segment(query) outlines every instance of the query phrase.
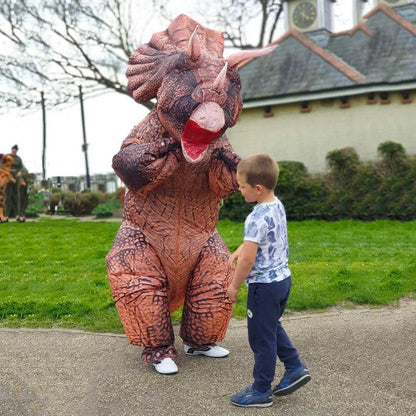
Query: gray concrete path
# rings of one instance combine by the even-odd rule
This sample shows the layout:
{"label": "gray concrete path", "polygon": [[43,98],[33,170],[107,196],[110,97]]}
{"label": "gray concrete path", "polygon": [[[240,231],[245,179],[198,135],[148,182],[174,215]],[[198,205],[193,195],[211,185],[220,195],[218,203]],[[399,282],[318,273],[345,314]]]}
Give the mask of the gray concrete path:
{"label": "gray concrete path", "polygon": [[[405,300],[399,308],[339,310],[318,314],[294,314],[284,317],[284,325],[312,374],[311,382],[291,395],[275,399],[273,407],[262,409],[246,409],[233,407],[229,401],[230,395],[244,388],[251,382],[252,354],[248,345],[245,321],[232,321],[223,345],[231,350],[230,356],[222,359],[184,356],[179,337],[175,342],[180,352],[178,359],[179,373],[172,376],[158,375],[152,367],[141,364],[139,349],[129,344],[124,336],[60,330],[0,329],[0,416],[44,415],[57,416],[111,416],[161,416],[272,415],[315,416],[416,415],[416,366],[415,357],[416,335],[416,300]],[[280,364],[276,372],[276,383],[282,374]]]}

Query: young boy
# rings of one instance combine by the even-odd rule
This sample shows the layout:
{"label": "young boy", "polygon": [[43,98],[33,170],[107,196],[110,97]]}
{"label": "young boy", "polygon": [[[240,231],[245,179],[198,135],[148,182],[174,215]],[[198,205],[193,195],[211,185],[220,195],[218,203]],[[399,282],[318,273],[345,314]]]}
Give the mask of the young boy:
{"label": "young boy", "polygon": [[267,407],[273,405],[271,385],[274,378],[277,356],[284,364],[286,372],[280,382],[273,390],[274,395],[280,396],[292,393],[311,379],[308,369],[300,360],[297,352],[280,323],[280,319],[285,309],[289,296],[291,285],[291,274],[288,264],[288,246],[286,217],[284,207],[274,193],[279,171],[278,165],[267,155],[255,155],[240,161],[237,167],[237,179],[240,190],[246,202],[258,202],[246,219],[244,230],[244,242],[230,257],[230,264],[237,262],[235,273],[227,292],[228,296],[234,303],[237,299],[239,287],[245,279],[248,286],[247,314],[249,344],[254,354],[253,384],[230,398],[233,405],[247,407]]}

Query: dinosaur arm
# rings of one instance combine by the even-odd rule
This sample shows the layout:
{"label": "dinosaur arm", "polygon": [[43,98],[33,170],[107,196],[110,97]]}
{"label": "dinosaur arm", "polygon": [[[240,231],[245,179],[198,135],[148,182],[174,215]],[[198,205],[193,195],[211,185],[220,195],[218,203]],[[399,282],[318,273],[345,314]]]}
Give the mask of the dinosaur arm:
{"label": "dinosaur arm", "polygon": [[219,146],[214,149],[210,163],[209,176],[209,184],[211,189],[219,198],[224,199],[228,198],[230,195],[238,190],[238,184],[236,180],[236,167],[241,158],[233,150],[227,138],[223,136],[218,144]]}
{"label": "dinosaur arm", "polygon": [[155,187],[162,181],[168,178],[175,171],[179,164],[178,157],[180,150],[180,144],[169,138],[164,138],[157,142],[141,143],[136,139],[128,138],[123,144],[122,149],[113,157],[113,168],[126,186],[130,189],[135,191],[139,190],[143,193],[147,193]]}
{"label": "dinosaur arm", "polygon": [[4,177],[5,178],[7,182],[11,182],[15,183],[16,181],[16,179],[11,175],[9,170],[0,168],[0,177]]}

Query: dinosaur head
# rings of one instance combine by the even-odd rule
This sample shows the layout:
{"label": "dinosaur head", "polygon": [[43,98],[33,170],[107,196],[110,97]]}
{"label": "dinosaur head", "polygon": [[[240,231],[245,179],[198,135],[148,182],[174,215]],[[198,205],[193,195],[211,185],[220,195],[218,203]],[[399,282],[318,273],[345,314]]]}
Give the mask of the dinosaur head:
{"label": "dinosaur head", "polygon": [[9,170],[14,159],[11,155],[8,154],[3,157],[1,167],[2,169]]}
{"label": "dinosaur head", "polygon": [[226,59],[222,58],[224,42],[222,33],[217,31],[205,28],[185,15],[179,15],[165,31],[154,34],[149,43],[141,46],[131,55],[127,72],[129,91],[137,102],[142,103],[157,97],[156,110],[160,121],[171,137],[181,143],[183,154],[186,160],[191,163],[197,163],[203,159],[209,148],[210,144],[236,123],[242,107],[241,86],[237,68],[252,58],[271,52],[275,46],[258,50],[249,50],[236,53]]}

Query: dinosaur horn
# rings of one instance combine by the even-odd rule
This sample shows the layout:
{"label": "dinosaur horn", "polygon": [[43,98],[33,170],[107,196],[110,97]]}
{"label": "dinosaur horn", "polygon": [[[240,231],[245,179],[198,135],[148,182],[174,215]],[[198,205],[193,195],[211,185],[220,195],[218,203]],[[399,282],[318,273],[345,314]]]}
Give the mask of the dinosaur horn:
{"label": "dinosaur horn", "polygon": [[240,51],[233,54],[228,57],[227,60],[230,67],[235,67],[239,68],[252,59],[259,56],[265,55],[271,52],[279,46],[276,44],[262,49],[246,50]]}
{"label": "dinosaur horn", "polygon": [[227,71],[228,63],[226,61],[224,66],[216,78],[213,83],[213,88],[220,91],[225,89],[225,84]]}
{"label": "dinosaur horn", "polygon": [[190,37],[187,49],[185,52],[186,57],[190,58],[194,61],[198,60],[201,54],[201,46],[200,39],[197,33],[198,27],[199,26],[196,26],[194,31]]}

